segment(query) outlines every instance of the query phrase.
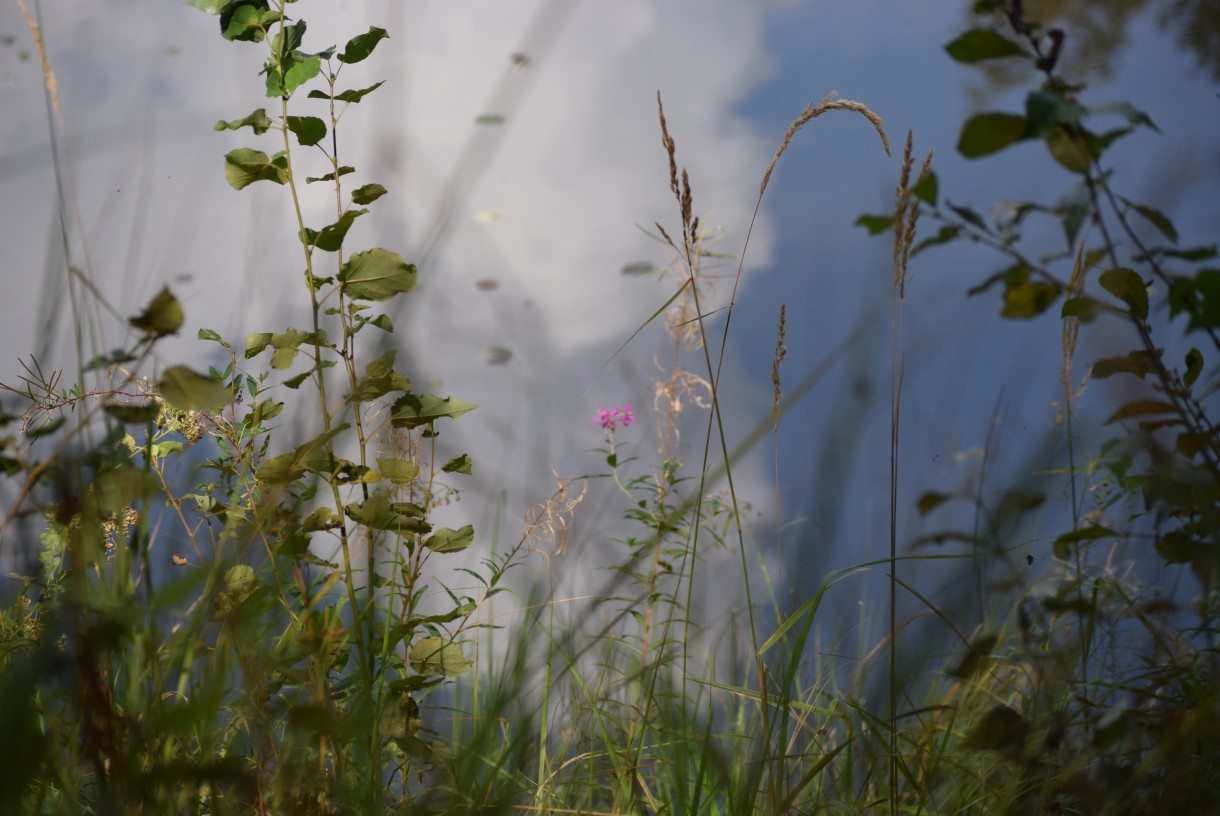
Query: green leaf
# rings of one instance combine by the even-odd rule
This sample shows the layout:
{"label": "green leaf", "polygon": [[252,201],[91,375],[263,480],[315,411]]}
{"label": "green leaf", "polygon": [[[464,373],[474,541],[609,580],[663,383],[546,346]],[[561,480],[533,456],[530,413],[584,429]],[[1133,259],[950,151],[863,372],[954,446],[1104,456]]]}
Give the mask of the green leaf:
{"label": "green leaf", "polygon": [[230,402],[230,389],[225,383],[198,373],[185,366],[174,366],[164,371],[158,384],[158,391],[165,400],[174,407],[184,411],[216,411]]}
{"label": "green leaf", "polygon": [[1159,355],[1154,355],[1147,351],[1140,350],[1121,357],[1113,357],[1101,359],[1094,363],[1091,369],[1091,377],[1095,379],[1104,379],[1119,373],[1127,373],[1142,378],[1150,372],[1154,372],[1160,368]]}
{"label": "green leaf", "polygon": [[197,339],[204,340],[213,341],[227,347],[227,345],[219,333],[209,328],[200,328],[197,333]]}
{"label": "green leaf", "polygon": [[1116,535],[1115,531],[1101,525],[1089,525],[1062,535],[1058,536],[1053,544],[1052,549],[1054,556],[1062,560],[1067,560],[1071,557],[1073,545],[1083,541],[1090,541],[1113,537]]}
{"label": "green leaf", "polygon": [[222,12],[233,0],[186,0],[185,5],[195,8],[208,14],[216,15]]}
{"label": "green leaf", "polygon": [[977,635],[968,646],[967,650],[957,665],[946,670],[947,675],[965,680],[969,679],[986,667],[987,659],[991,654],[998,641],[998,636],[992,633]]}
{"label": "green leaf", "polygon": [[396,401],[392,407],[391,420],[393,427],[404,428],[414,428],[430,424],[443,417],[458,418],[478,406],[451,397],[441,398],[428,394],[419,395],[407,394]]}
{"label": "green leaf", "polygon": [[453,473],[459,473],[467,475],[471,475],[472,471],[472,458],[467,454],[463,454],[452,459],[442,467],[442,472]]}
{"label": "green leaf", "polygon": [[155,421],[161,410],[161,406],[155,401],[151,400],[143,403],[107,403],[102,407],[106,413],[122,423],[143,425]]}
{"label": "green leaf", "polygon": [[284,485],[292,483],[308,472],[317,472],[329,474],[334,460],[330,447],[331,440],[349,426],[345,423],[312,439],[290,452],[266,460],[255,472],[256,479],[271,484]]}
{"label": "green leaf", "polygon": [[371,26],[368,32],[354,37],[348,41],[343,52],[337,57],[340,62],[351,64],[361,62],[370,55],[380,40],[388,38],[387,32],[383,29]]}
{"label": "green leaf", "polygon": [[321,118],[310,116],[287,116],[287,127],[297,138],[299,144],[303,146],[312,146],[318,144],[325,136],[327,132],[326,126]]}
{"label": "green leaf", "polygon": [[961,228],[959,225],[948,225],[941,227],[937,234],[921,241],[912,249],[912,256],[917,255],[924,250],[932,246],[941,245],[953,240],[959,235]]}
{"label": "green leaf", "polygon": [[1087,172],[1097,155],[1083,132],[1078,129],[1056,124],[1050,127],[1045,136],[1045,143],[1053,158],[1061,165],[1070,171],[1083,174]]}
{"label": "green leaf", "polygon": [[261,135],[273,126],[272,121],[267,117],[265,109],[260,108],[244,118],[230,121],[220,120],[214,126],[214,131],[237,130],[243,127],[250,127],[256,135]]}
{"label": "green leaf", "polygon": [[463,655],[460,647],[453,643],[446,643],[440,636],[428,636],[417,641],[411,649],[409,655],[409,662],[413,670],[420,675],[437,675],[447,677],[456,677],[468,671],[474,664]]}
{"label": "green leaf", "polygon": [[972,29],[945,46],[945,50],[953,60],[963,63],[973,63],[986,60],[1017,56],[1029,57],[1028,53],[1019,45],[993,30],[985,29]]}
{"label": "green leaf", "polygon": [[376,84],[359,90],[347,90],[335,96],[336,101],[340,101],[350,103],[358,103],[367,95],[371,93],[381,86],[384,82],[377,82]]}
{"label": "green leaf", "polygon": [[1126,199],[1120,199],[1160,231],[1167,239],[1176,244],[1179,239],[1179,235],[1171,220],[1157,209],[1134,203]]}
{"label": "green leaf", "polygon": [[1006,705],[995,705],[970,731],[963,742],[965,746],[973,749],[994,751],[1010,757],[1015,758],[1023,754],[1030,727],[1028,721],[1019,713]]}
{"label": "green leaf", "polygon": [[854,225],[864,227],[870,235],[875,235],[892,229],[894,218],[892,215],[881,215],[863,214],[857,218]]}
{"label": "green leaf", "polygon": [[965,221],[979,229],[985,232],[989,231],[985,222],[981,216],[971,208],[955,205],[947,201],[946,206]]}
{"label": "green leaf", "polygon": [[1062,288],[1059,284],[1051,282],[1030,282],[1030,269],[1022,264],[1017,264],[990,277],[983,283],[968,290],[968,295],[973,296],[989,289],[997,282],[1003,282],[1005,286],[1004,305],[1000,314],[1005,317],[1027,319],[1039,315],[1052,305],[1058,297]]}
{"label": "green leaf", "polygon": [[1035,91],[1026,96],[1026,119],[1028,126],[1028,134],[1032,136],[1045,136],[1054,125],[1078,125],[1086,114],[1085,108],[1061,94],[1053,91]]}
{"label": "green leaf", "polygon": [[1197,348],[1192,347],[1185,356],[1186,372],[1183,377],[1183,384],[1188,388],[1195,383],[1202,370],[1204,363],[1204,358]]}
{"label": "green leaf", "polygon": [[368,301],[384,301],[397,294],[409,292],[414,288],[416,277],[415,265],[405,263],[399,255],[381,248],[376,248],[355,254],[343,264],[338,275],[342,292],[350,299]]}
{"label": "green leaf", "polygon": [[98,510],[103,513],[117,513],[132,505],[145,500],[157,490],[158,483],[155,477],[141,469],[126,464],[117,468],[102,471],[91,486],[97,501]]}
{"label": "green leaf", "polygon": [[296,89],[319,74],[321,70],[321,58],[317,55],[308,55],[295,51],[288,54],[278,66],[269,59],[264,68],[266,79],[266,96],[271,97],[289,98]]}
{"label": "green leaf", "polygon": [[1103,104],[1090,107],[1089,111],[1093,114],[1114,114],[1124,117],[1132,126],[1143,126],[1158,132],[1159,129],[1146,113],[1125,102]]}
{"label": "green leaf", "polygon": [[352,192],[352,200],[354,204],[363,205],[371,203],[387,193],[386,188],[380,184],[372,183],[358,188]]}
{"label": "green leaf", "polygon": [[1068,189],[1059,200],[1057,209],[1064,227],[1066,241],[1069,247],[1074,246],[1081,227],[1093,212],[1091,194],[1087,185],[1082,181]]}
{"label": "green leaf", "polygon": [[473,543],[474,529],[472,525],[466,525],[458,530],[446,528],[441,528],[423,542],[423,546],[437,553],[455,553],[465,550]]}
{"label": "green leaf", "polygon": [[337,172],[329,173],[321,177],[306,177],[306,183],[311,183],[327,181],[332,181],[339,177],[355,172],[355,168],[350,166],[341,166]]}
{"label": "green leaf", "polygon": [[1107,291],[1126,303],[1134,315],[1142,320],[1148,317],[1148,298],[1147,289],[1142,279],[1131,269],[1120,267],[1105,271],[1099,277],[1099,282]]}
{"label": "green leaf", "polygon": [[1061,316],[1065,318],[1074,317],[1085,323],[1091,322],[1106,307],[1091,298],[1083,297],[1066,299],[1061,311]]}
{"label": "green leaf", "polygon": [[971,117],[963,127],[958,144],[959,153],[968,158],[977,158],[997,152],[1011,144],[1027,137],[1027,124],[1024,117],[1005,113],[983,113]]}
{"label": "green leaf", "polygon": [[346,514],[355,521],[371,529],[393,532],[399,535],[404,535],[413,533],[426,534],[431,531],[431,526],[425,519],[425,510],[415,504],[393,501],[388,490],[382,489],[373,492],[365,502],[347,504],[345,510]]}
{"label": "green leaf", "polygon": [[1176,409],[1171,403],[1155,400],[1134,400],[1124,405],[1106,420],[1105,424],[1110,424],[1127,418],[1164,414],[1176,414]]}
{"label": "green leaf", "polygon": [[129,319],[130,325],[145,334],[150,340],[177,333],[184,321],[184,314],[180,303],[167,287],[163,287],[149,303],[142,313]]}
{"label": "green leaf", "polygon": [[921,495],[917,503],[917,508],[920,515],[925,516],[933,510],[951,499],[951,495],[942,493],[929,491]]}
{"label": "green leaf", "polygon": [[302,344],[327,348],[332,347],[325,333],[320,331],[316,334],[312,332],[306,332],[291,328],[282,333],[276,334],[262,332],[249,335],[246,342],[245,358],[250,359],[258,355],[270,345],[274,350],[271,365],[275,370],[285,370],[291,366]]}
{"label": "green leaf", "polygon": [[312,246],[323,251],[336,252],[341,248],[346,235],[355,219],[369,211],[363,208],[358,210],[346,210],[337,221],[323,228],[320,232],[305,227],[302,241],[308,246]]}
{"label": "green leaf", "polygon": [[267,0],[236,0],[220,10],[220,26],[223,38],[230,41],[261,42],[265,37],[266,32],[263,21],[263,15],[268,9]]}
{"label": "green leaf", "polygon": [[360,379],[347,398],[348,403],[360,402],[367,403],[375,400],[389,393],[397,391],[405,392],[410,390],[410,382],[406,377],[393,369],[396,353],[396,349],[389,349],[380,357],[366,365],[366,376]]}
{"label": "green leaf", "polygon": [[382,476],[398,487],[409,487],[419,473],[420,468],[416,463],[401,459],[393,458],[377,458],[377,463]]}
{"label": "green leaf", "polygon": [[239,190],[255,182],[263,180],[284,184],[288,179],[287,157],[281,152],[269,157],[261,151],[245,148],[238,148],[225,155],[225,177],[229,184]]}
{"label": "green leaf", "polygon": [[927,175],[914,186],[910,191],[912,195],[932,206],[936,206],[938,198],[938,179],[935,171],[929,171]]}

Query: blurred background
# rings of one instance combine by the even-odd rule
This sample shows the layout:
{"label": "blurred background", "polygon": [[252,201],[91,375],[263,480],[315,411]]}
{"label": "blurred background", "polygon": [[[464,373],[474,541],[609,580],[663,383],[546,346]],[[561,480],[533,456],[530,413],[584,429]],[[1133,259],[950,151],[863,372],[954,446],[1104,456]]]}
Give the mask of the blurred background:
{"label": "blurred background", "polygon": [[[343,87],[385,86],[345,112],[338,134],[343,163],[357,166],[349,187],[376,181],[390,190],[349,233],[349,247],[384,246],[419,266],[419,285],[393,316],[400,362],[416,384],[481,406],[441,432],[447,448],[474,456],[474,475],[449,513],[480,531],[475,555],[519,538],[522,514],[554,490],[553,471],[569,479],[605,471],[603,431],[589,420],[600,408],[632,403],[641,421],[615,434],[621,457],[637,475],[655,465],[653,360],[668,347],[657,323],[619,349],[673,293],[678,281],[652,224],[680,231],[657,120],[658,90],[703,224],[725,232],[705,266],[717,309],[729,298],[763,171],[792,119],[832,90],[882,115],[896,155],[888,158],[866,120],[836,111],[807,125],[779,163],[751,236],[730,333],[720,396],[731,447],[770,422],[772,361],[779,308],[787,307],[785,389],[834,362],[780,422],[777,445],[767,436],[734,465],[737,492],[749,505],[751,563],[783,566],[791,608],[830,570],[888,554],[891,243],[852,225],[858,214],[891,210],[903,138],[913,130],[917,157],[933,148],[942,197],[986,213],[1001,200],[1056,201],[1074,180],[1033,141],[981,162],[964,159],[954,150],[962,123],[972,111],[1021,111],[1031,78],[955,64],[942,47],[971,24],[970,3],[683,0],[676,2],[547,0],[384,3],[337,0],[296,6],[310,26],[303,48],[318,51],[378,25],[391,34],[367,62],[343,69]],[[213,132],[212,126],[262,107],[261,46],[222,41],[215,20],[181,4],[102,0],[87,4],[27,3],[39,21],[57,86],[52,111],[37,52],[17,4],[0,5],[0,280],[5,294],[0,381],[13,383],[32,354],[45,369],[74,369],[74,324],[108,348],[120,345],[124,323],[95,305],[73,315],[65,269],[78,269],[122,316],[134,314],[165,284],[184,302],[188,329],[159,348],[163,363],[219,364],[214,347],[193,339],[199,326],[213,329],[240,348],[247,334],[303,325],[309,310],[286,190],[269,184],[236,193],[224,180],[222,156],[239,145],[274,151],[272,136]],[[996,291],[968,299],[966,291],[1007,264],[982,249],[954,246],[921,254],[911,266],[905,310],[906,362],[898,526],[901,545],[954,519],[918,517],[914,504],[925,490],[986,492],[1033,480],[1062,491],[1062,432],[1053,426],[1061,393],[1058,309],[1030,321],[1001,321]],[[1087,103],[1126,101],[1145,111],[1161,131],[1140,131],[1108,153],[1120,191],[1174,218],[1186,246],[1210,241],[1220,226],[1220,10],[1208,0],[1072,0],[1042,4],[1066,30],[1067,74],[1088,83]],[[627,504],[600,481],[577,511],[566,569],[620,560],[612,542]],[[1011,541],[1012,553],[1044,569],[1057,522],[1047,517],[1044,531],[1022,529]],[[1131,339],[1101,322],[1083,334],[1078,369]],[[698,470],[707,414],[689,405],[682,454]],[[1037,254],[1068,250],[1056,221],[1027,230]],[[315,228],[333,221],[333,200],[312,188],[305,212]],[[1106,412],[1110,383],[1094,383],[1077,407],[1090,416]],[[882,593],[864,588],[836,600],[855,619],[855,603],[885,610]],[[728,550],[706,553],[712,567],[731,575],[739,558]],[[712,606],[741,599],[728,577]],[[292,420],[309,427],[305,402]],[[709,323],[718,338],[724,312]]]}

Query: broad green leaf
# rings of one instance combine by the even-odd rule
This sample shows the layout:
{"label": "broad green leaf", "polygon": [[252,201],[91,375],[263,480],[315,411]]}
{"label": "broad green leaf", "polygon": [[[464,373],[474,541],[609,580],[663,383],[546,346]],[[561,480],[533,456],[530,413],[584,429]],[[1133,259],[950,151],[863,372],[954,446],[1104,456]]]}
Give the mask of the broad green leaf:
{"label": "broad green leaf", "polygon": [[393,458],[377,458],[377,463],[382,476],[398,487],[406,487],[410,486],[419,472],[420,468],[416,463],[401,459]]}
{"label": "broad green leaf", "polygon": [[277,370],[286,370],[293,363],[301,345],[321,346],[327,348],[332,347],[325,333],[320,331],[316,334],[312,332],[306,332],[291,328],[282,333],[276,334],[262,332],[249,335],[246,342],[245,357],[250,360],[271,345],[274,350],[270,366]]}
{"label": "broad green leaf", "polygon": [[338,61],[350,64],[362,61],[370,55],[380,40],[388,37],[387,31],[377,27],[370,27],[369,31],[364,34],[358,35],[348,41],[343,51],[338,57]]}
{"label": "broad green leaf", "polygon": [[340,433],[348,428],[348,424],[344,423],[312,439],[290,452],[267,460],[256,470],[255,477],[265,483],[283,485],[295,481],[308,472],[317,472],[329,474],[334,457],[330,449],[330,441]]}
{"label": "broad green leaf", "polygon": [[966,736],[963,744],[969,748],[994,751],[1015,759],[1023,754],[1030,727],[1029,722],[1020,714],[1010,707],[1003,705],[996,705],[974,726]]}
{"label": "broad green leaf", "polygon": [[397,391],[405,392],[410,390],[410,382],[406,377],[393,369],[396,351],[390,348],[385,354],[366,365],[366,376],[360,379],[355,388],[347,398],[347,402],[371,402],[389,393]]}
{"label": "broad green leaf", "polygon": [[319,74],[321,70],[321,58],[317,55],[307,55],[295,50],[287,55],[279,67],[269,60],[264,67],[266,78],[266,96],[288,98],[302,85]]}
{"label": "broad green leaf", "polygon": [[1204,363],[1203,355],[1199,352],[1197,348],[1192,347],[1187,353],[1185,357],[1186,371],[1183,377],[1183,384],[1189,388],[1195,383],[1202,370]]}
{"label": "broad green leaf", "polygon": [[324,251],[335,252],[340,250],[346,235],[355,219],[369,211],[363,208],[358,210],[346,210],[337,221],[323,228],[320,232],[305,228],[302,240],[305,244]]}
{"label": "broad green leaf", "polygon": [[877,215],[865,214],[858,217],[854,225],[864,227],[870,235],[875,235],[892,229],[894,219],[892,215]]}
{"label": "broad green leaf", "polygon": [[972,63],[986,60],[1018,56],[1028,57],[1029,55],[1021,46],[993,30],[987,29],[972,29],[945,46],[945,50],[953,60],[963,63]]}
{"label": "broad green leaf", "polygon": [[474,536],[474,529],[472,525],[467,525],[457,530],[446,528],[441,528],[423,542],[424,547],[438,553],[455,553],[465,550],[472,544]]}
{"label": "broad green leaf", "polygon": [[431,525],[426,521],[424,509],[412,503],[393,501],[389,490],[381,489],[373,492],[366,501],[348,504],[345,509],[346,514],[355,521],[371,529],[388,531],[401,535],[414,533],[425,534],[431,532]]}
{"label": "broad green leaf", "polygon": [[948,225],[941,227],[937,234],[921,241],[912,249],[912,256],[917,255],[924,250],[930,247],[944,244],[956,238],[961,231],[961,227],[957,225]]}
{"label": "broad green leaf", "polygon": [[1110,424],[1127,418],[1167,414],[1176,414],[1176,409],[1172,404],[1157,400],[1135,400],[1125,404],[1107,419],[1104,424]]}
{"label": "broad green leaf", "polygon": [[1121,357],[1112,357],[1099,360],[1093,364],[1090,376],[1095,379],[1104,379],[1119,373],[1127,373],[1142,378],[1150,372],[1156,371],[1160,366],[1159,357],[1146,351],[1140,350]]}
{"label": "broad green leaf", "polygon": [[220,13],[235,0],[186,0],[185,5],[195,8],[208,14],[216,15]]}
{"label": "broad green leaf", "polygon": [[1051,125],[1045,136],[1045,143],[1052,156],[1060,165],[1073,172],[1085,174],[1097,156],[1082,131],[1063,125]]}
{"label": "broad green leaf", "polygon": [[1112,537],[1116,535],[1115,531],[1099,525],[1089,525],[1059,536],[1052,545],[1053,555],[1061,560],[1068,560],[1072,554],[1072,545],[1085,541],[1092,541]]}
{"label": "broad green leaf", "polygon": [[951,499],[951,495],[942,493],[929,491],[921,495],[917,503],[917,508],[920,515],[925,516],[937,507]]}
{"label": "broad green leaf", "polygon": [[912,195],[921,200],[934,207],[936,206],[938,199],[938,179],[935,171],[929,171],[927,175],[914,186],[910,191]]}
{"label": "broad green leaf", "polygon": [[377,82],[376,84],[362,89],[345,91],[335,96],[336,101],[340,101],[350,103],[358,103],[367,95],[371,93],[381,86],[384,82]]}
{"label": "broad green leaf", "polygon": [[414,288],[416,277],[415,265],[405,263],[399,255],[381,248],[374,249],[354,254],[341,268],[338,277],[343,294],[352,300],[375,301],[384,301],[397,294],[409,292]]}
{"label": "broad green leaf", "polygon": [[1035,91],[1026,96],[1026,119],[1028,126],[1028,134],[1032,136],[1045,136],[1054,125],[1077,125],[1086,115],[1085,108],[1059,93],[1051,91]]}
{"label": "broad green leaf", "polygon": [[1134,315],[1141,319],[1146,319],[1148,315],[1148,298],[1147,289],[1142,279],[1131,269],[1120,267],[1105,271],[1099,277],[1099,283],[1109,292],[1127,304]]}
{"label": "broad green leaf", "polygon": [[1103,104],[1090,107],[1089,111],[1093,114],[1114,114],[1124,117],[1132,126],[1143,126],[1159,132],[1159,129],[1146,113],[1125,102]]}
{"label": "broad green leaf", "polygon": [[392,407],[391,416],[392,426],[400,428],[414,428],[430,424],[442,417],[458,418],[478,406],[451,397],[441,398],[428,394],[419,395],[409,394],[398,399]]}
{"label": "broad green leaf", "polygon": [[986,667],[987,661],[998,642],[998,636],[992,633],[978,635],[970,642],[965,653],[957,665],[946,670],[946,674],[964,680],[969,679]]}
{"label": "broad green leaf", "polygon": [[272,121],[267,117],[265,109],[260,108],[244,118],[230,121],[220,120],[214,126],[214,131],[237,130],[243,127],[250,127],[256,135],[261,135],[273,126]]}
{"label": "broad green leaf", "polygon": [[287,125],[289,129],[297,138],[299,144],[303,146],[312,146],[317,144],[326,136],[327,130],[326,126],[321,118],[310,116],[288,116]]}
{"label": "broad green leaf", "polygon": [[223,38],[232,41],[261,42],[265,37],[266,32],[263,21],[264,14],[268,9],[267,0],[236,0],[220,10],[220,26]]}
{"label": "broad green leaf", "polygon": [[972,296],[987,290],[1000,281],[1005,285],[1004,304],[1001,313],[1004,317],[1028,319],[1039,315],[1052,305],[1058,297],[1062,288],[1059,284],[1051,282],[1031,282],[1029,269],[1022,264],[1017,264],[992,276],[981,284],[968,290],[968,295]]}
{"label": "broad green leaf", "polygon": [[213,341],[227,347],[227,345],[219,333],[209,328],[200,328],[197,333],[197,339],[204,340]]}
{"label": "broad green leaf", "polygon": [[126,508],[146,500],[158,489],[159,483],[153,475],[140,468],[125,464],[117,468],[102,471],[92,483],[91,488],[97,502],[97,507],[100,512],[106,514],[120,512]]}
{"label": "broad green leaf", "polygon": [[958,149],[961,154],[969,158],[976,158],[994,153],[1021,139],[1026,138],[1027,132],[1027,124],[1024,117],[1005,113],[983,113],[971,117],[963,127],[958,144]]}
{"label": "broad green leaf", "polygon": [[142,313],[129,319],[130,325],[152,339],[174,334],[179,330],[184,321],[184,314],[180,303],[167,287],[163,287],[149,303]]}
{"label": "broad green leaf", "polygon": [[1106,307],[1092,299],[1084,296],[1066,299],[1061,311],[1061,316],[1065,318],[1072,317],[1086,323],[1091,322]]}
{"label": "broad green leaf", "polygon": [[380,184],[372,183],[358,188],[352,192],[352,200],[354,204],[363,205],[371,203],[387,193],[386,188]]}
{"label": "broad green leaf", "polygon": [[463,655],[460,647],[453,643],[446,643],[440,636],[428,636],[421,639],[414,644],[409,653],[409,662],[413,670],[419,675],[437,675],[447,677],[456,677],[468,671],[474,664]]}
{"label": "broad green leaf", "polygon": [[307,27],[307,23],[303,20],[299,20],[293,23],[280,26],[272,42],[271,49],[273,53],[286,55],[299,49],[302,44]]}
{"label": "broad green leaf", "polygon": [[108,415],[114,417],[117,421],[128,424],[145,424],[155,421],[161,410],[161,406],[154,400],[141,403],[107,403],[102,407]]}
{"label": "broad green leaf", "polygon": [[1154,546],[1157,552],[1166,563],[1190,563],[1200,556],[1208,554],[1209,550],[1214,550],[1214,545],[1204,544],[1188,534],[1178,529],[1167,533],[1157,539]]}
{"label": "broad green leaf", "polygon": [[216,411],[230,402],[230,389],[225,383],[198,373],[185,366],[174,366],[164,371],[158,384],[158,391],[165,400],[174,407],[184,411]]}
{"label": "broad green leaf", "polygon": [[442,472],[453,473],[459,473],[469,475],[472,473],[472,458],[467,454],[463,454],[452,459],[442,467]]}
{"label": "broad green leaf", "polygon": [[946,206],[965,221],[983,231],[989,231],[985,222],[981,216],[971,208],[962,206],[957,206],[946,200]]}
{"label": "broad green leaf", "polygon": [[225,177],[230,185],[239,190],[257,181],[265,180],[283,184],[288,180],[287,157],[282,153],[278,153],[271,157],[261,151],[245,148],[238,148],[225,155]]}

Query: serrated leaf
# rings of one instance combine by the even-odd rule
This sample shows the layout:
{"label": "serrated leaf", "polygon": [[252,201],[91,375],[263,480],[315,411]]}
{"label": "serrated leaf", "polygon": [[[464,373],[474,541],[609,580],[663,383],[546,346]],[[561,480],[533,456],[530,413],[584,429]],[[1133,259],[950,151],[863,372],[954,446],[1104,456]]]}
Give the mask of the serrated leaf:
{"label": "serrated leaf", "polygon": [[446,643],[440,636],[430,636],[419,639],[412,647],[409,654],[409,662],[413,670],[420,675],[437,675],[447,677],[456,677],[468,671],[474,664],[463,655],[460,647],[453,643]]}
{"label": "serrated leaf", "polygon": [[303,146],[312,146],[318,144],[326,135],[327,129],[323,120],[317,117],[309,116],[287,116],[287,127],[296,137],[299,144]]}
{"label": "serrated leaf", "polygon": [[400,428],[414,428],[430,424],[443,417],[458,418],[478,406],[451,397],[441,398],[428,394],[408,394],[398,399],[392,407],[391,416],[392,426]]}
{"label": "serrated leaf", "polygon": [[1103,288],[1127,304],[1134,315],[1141,319],[1146,319],[1148,314],[1148,298],[1147,289],[1142,279],[1131,269],[1120,267],[1105,271],[1099,277],[1099,282]]}
{"label": "serrated leaf", "polygon": [[1026,137],[1027,124],[1024,117],[1011,114],[993,112],[974,115],[966,122],[961,132],[957,146],[960,153],[967,158],[977,158],[997,152],[1011,144]]}
{"label": "serrated leaf", "polygon": [[247,148],[238,148],[225,155],[225,177],[229,184],[239,190],[258,181],[271,181],[278,184],[285,184],[288,178],[287,160],[283,153],[278,153],[271,157],[261,151]]}
{"label": "serrated leaf", "polygon": [[256,135],[261,135],[273,126],[272,121],[267,117],[265,109],[260,108],[244,118],[230,121],[220,120],[214,126],[214,131],[237,130],[243,127],[250,127]]}
{"label": "serrated leaf", "polygon": [[1028,53],[1019,45],[993,30],[985,29],[972,29],[945,46],[945,50],[953,60],[963,63],[969,63],[1016,56],[1029,57]]}
{"label": "serrated leaf", "polygon": [[342,291],[350,299],[368,301],[384,301],[397,294],[409,292],[414,288],[416,277],[415,265],[405,263],[399,255],[381,248],[375,248],[354,255],[342,265],[338,277]]}
{"label": "serrated leaf", "polygon": [[350,64],[357,63],[367,58],[382,39],[388,38],[387,32],[383,29],[371,26],[368,32],[354,37],[348,41],[343,51],[338,57],[338,61]]}
{"label": "serrated leaf", "polygon": [[457,530],[442,528],[438,530],[423,542],[424,547],[438,553],[455,553],[465,550],[473,543],[474,529],[472,525],[467,525]]}
{"label": "serrated leaf", "polygon": [[442,472],[453,473],[459,473],[469,475],[472,473],[472,458],[467,454],[463,454],[452,459],[442,467]]}
{"label": "serrated leaf", "polygon": [[387,193],[386,188],[380,184],[372,183],[360,187],[352,191],[352,200],[354,204],[363,205],[371,203]]}
{"label": "serrated leaf", "polygon": [[154,297],[140,314],[129,319],[130,326],[144,333],[150,340],[177,333],[184,321],[184,314],[180,303],[167,287],[163,287]]}
{"label": "serrated leaf", "polygon": [[173,366],[163,372],[158,384],[158,391],[165,400],[174,407],[184,411],[216,411],[230,402],[230,389],[226,384],[210,377],[198,373],[186,366]]}

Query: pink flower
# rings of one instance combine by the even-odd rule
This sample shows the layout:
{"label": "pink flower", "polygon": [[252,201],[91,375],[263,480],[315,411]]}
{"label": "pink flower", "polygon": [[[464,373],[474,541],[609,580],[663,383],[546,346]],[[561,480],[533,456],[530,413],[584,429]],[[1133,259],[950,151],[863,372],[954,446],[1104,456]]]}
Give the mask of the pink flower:
{"label": "pink flower", "polygon": [[613,432],[620,421],[624,427],[630,425],[636,420],[630,403],[626,403],[620,408],[608,408],[599,409],[598,414],[589,421],[593,424],[600,424],[606,431]]}

